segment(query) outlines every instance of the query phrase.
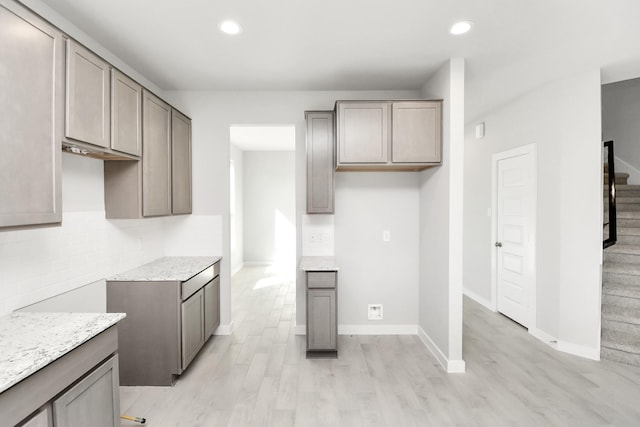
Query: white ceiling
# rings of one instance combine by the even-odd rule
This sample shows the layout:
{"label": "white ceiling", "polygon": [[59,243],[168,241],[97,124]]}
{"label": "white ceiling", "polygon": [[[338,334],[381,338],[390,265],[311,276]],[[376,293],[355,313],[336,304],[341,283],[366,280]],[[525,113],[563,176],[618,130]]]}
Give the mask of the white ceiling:
{"label": "white ceiling", "polygon": [[[602,67],[605,82],[640,76],[640,0],[328,0],[316,1],[294,0],[182,0],[42,0],[159,86],[167,90],[297,90],[418,89],[429,75],[451,57],[466,57],[466,112],[472,115],[491,107],[549,80],[586,67]],[[218,32],[218,22],[228,18],[236,19],[244,30],[239,36],[231,37]],[[452,23],[462,19],[473,21],[474,27],[468,35],[454,37],[447,32]]]}
{"label": "white ceiling", "polygon": [[232,125],[230,128],[230,143],[244,151],[295,151],[295,125],[285,126],[260,126],[238,125]]}

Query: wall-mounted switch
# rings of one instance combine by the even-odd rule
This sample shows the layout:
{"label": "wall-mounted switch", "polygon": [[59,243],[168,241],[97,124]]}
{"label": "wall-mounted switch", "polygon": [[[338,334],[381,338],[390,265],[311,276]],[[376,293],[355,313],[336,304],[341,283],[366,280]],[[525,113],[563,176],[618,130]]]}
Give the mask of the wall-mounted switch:
{"label": "wall-mounted switch", "polygon": [[389,242],[390,240],[390,231],[384,229],[382,238],[384,242]]}

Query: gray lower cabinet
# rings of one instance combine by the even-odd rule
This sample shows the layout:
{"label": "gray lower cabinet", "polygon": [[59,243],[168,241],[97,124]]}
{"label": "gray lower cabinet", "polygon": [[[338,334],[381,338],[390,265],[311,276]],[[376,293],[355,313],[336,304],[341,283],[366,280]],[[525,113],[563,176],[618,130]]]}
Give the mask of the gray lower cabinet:
{"label": "gray lower cabinet", "polygon": [[220,323],[220,278],[218,276],[207,284],[204,288],[204,311],[205,319],[204,317],[205,329],[205,340],[212,335]]}
{"label": "gray lower cabinet", "polygon": [[416,101],[336,101],[337,153],[336,170],[422,170],[429,167],[441,164],[442,126],[442,101],[433,101],[420,100]]}
{"label": "gray lower cabinet", "polygon": [[65,125],[65,137],[106,148],[110,146],[111,115],[110,97],[110,65],[95,54],[74,40],[69,39],[66,46],[67,62]]}
{"label": "gray lower cabinet", "polygon": [[120,362],[120,383],[124,386],[171,386],[178,376],[184,372],[219,324],[219,273],[220,263],[218,262],[186,281],[149,281],[145,280],[127,281],[107,281],[107,312],[124,312],[128,316],[119,323],[118,343]]}
{"label": "gray lower cabinet", "polygon": [[64,41],[62,32],[16,2],[0,5],[0,145],[3,149],[0,158],[0,168],[3,177],[0,184],[0,227],[36,224],[58,223],[62,221],[61,198],[61,145],[64,123]]}
{"label": "gray lower cabinet", "polygon": [[44,367],[0,394],[0,426],[37,427],[120,427],[120,414],[118,360],[118,326],[114,325]]}
{"label": "gray lower cabinet", "polygon": [[52,427],[52,413],[50,405],[48,405],[41,410],[30,419],[24,423],[18,427]]}
{"label": "gray lower cabinet", "polygon": [[188,117],[176,110],[172,108],[171,118],[172,116],[171,159],[171,189],[172,207],[171,212],[173,215],[182,214],[190,214],[192,211],[192,166],[191,143],[191,121]]}
{"label": "gray lower cabinet", "polygon": [[306,305],[307,315],[306,325],[307,343],[307,357],[337,357],[337,271],[306,271],[306,277],[307,281],[306,285],[307,297]]}
{"label": "gray lower cabinet", "polygon": [[182,366],[184,370],[191,362],[205,343],[204,289],[200,289],[181,305],[182,360]]}
{"label": "gray lower cabinet", "polygon": [[53,401],[54,427],[112,427],[120,425],[119,402],[118,357],[115,355]]}
{"label": "gray lower cabinet", "polygon": [[305,111],[306,125],[307,184],[307,213],[334,213],[334,127],[335,117],[333,111]]}

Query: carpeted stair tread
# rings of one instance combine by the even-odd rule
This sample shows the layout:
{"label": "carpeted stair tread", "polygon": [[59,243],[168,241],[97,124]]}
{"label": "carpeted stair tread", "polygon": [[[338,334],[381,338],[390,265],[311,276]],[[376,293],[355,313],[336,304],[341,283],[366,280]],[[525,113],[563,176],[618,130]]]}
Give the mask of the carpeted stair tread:
{"label": "carpeted stair tread", "polygon": [[[640,276],[625,274],[616,273],[616,272],[603,271],[603,286],[613,285],[634,286],[640,286]],[[607,265],[608,263],[603,264]]]}
{"label": "carpeted stair tread", "polygon": [[626,307],[622,307],[606,304],[602,304],[602,320],[617,321],[636,325],[640,325],[640,310],[632,308]]}
{"label": "carpeted stair tread", "polygon": [[605,329],[602,330],[601,345],[605,347],[628,352],[635,353],[640,353],[640,338],[637,334]]}
{"label": "carpeted stair tread", "polygon": [[603,282],[603,297],[606,295],[611,295],[632,298],[640,299],[640,283],[634,284],[627,284],[611,282]]}
{"label": "carpeted stair tread", "polygon": [[636,298],[615,295],[605,294],[602,297],[602,306],[611,306],[621,308],[631,309],[637,311],[640,318],[640,299]]}
{"label": "carpeted stair tread", "polygon": [[608,348],[603,346],[601,349],[601,358],[604,359],[615,362],[623,363],[635,366],[640,366],[640,354],[631,353],[614,349]]}
{"label": "carpeted stair tread", "polygon": [[603,271],[612,273],[621,274],[631,275],[636,276],[640,276],[640,265],[629,264],[625,263],[607,263],[603,265]]}
{"label": "carpeted stair tread", "polygon": [[640,245],[617,244],[603,250],[607,253],[614,253],[629,254],[640,255]]}

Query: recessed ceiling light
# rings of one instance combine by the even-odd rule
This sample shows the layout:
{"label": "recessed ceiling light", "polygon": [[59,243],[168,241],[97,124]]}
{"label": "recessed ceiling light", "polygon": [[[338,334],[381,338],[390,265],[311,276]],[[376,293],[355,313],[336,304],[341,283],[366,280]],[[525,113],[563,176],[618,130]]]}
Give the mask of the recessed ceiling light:
{"label": "recessed ceiling light", "polygon": [[467,21],[461,21],[456,23],[450,28],[450,33],[454,35],[459,35],[467,33],[471,28],[472,27],[472,23]]}
{"label": "recessed ceiling light", "polygon": [[237,22],[230,20],[226,20],[221,23],[219,27],[221,31],[227,34],[231,35],[235,35],[241,32],[241,28]]}

